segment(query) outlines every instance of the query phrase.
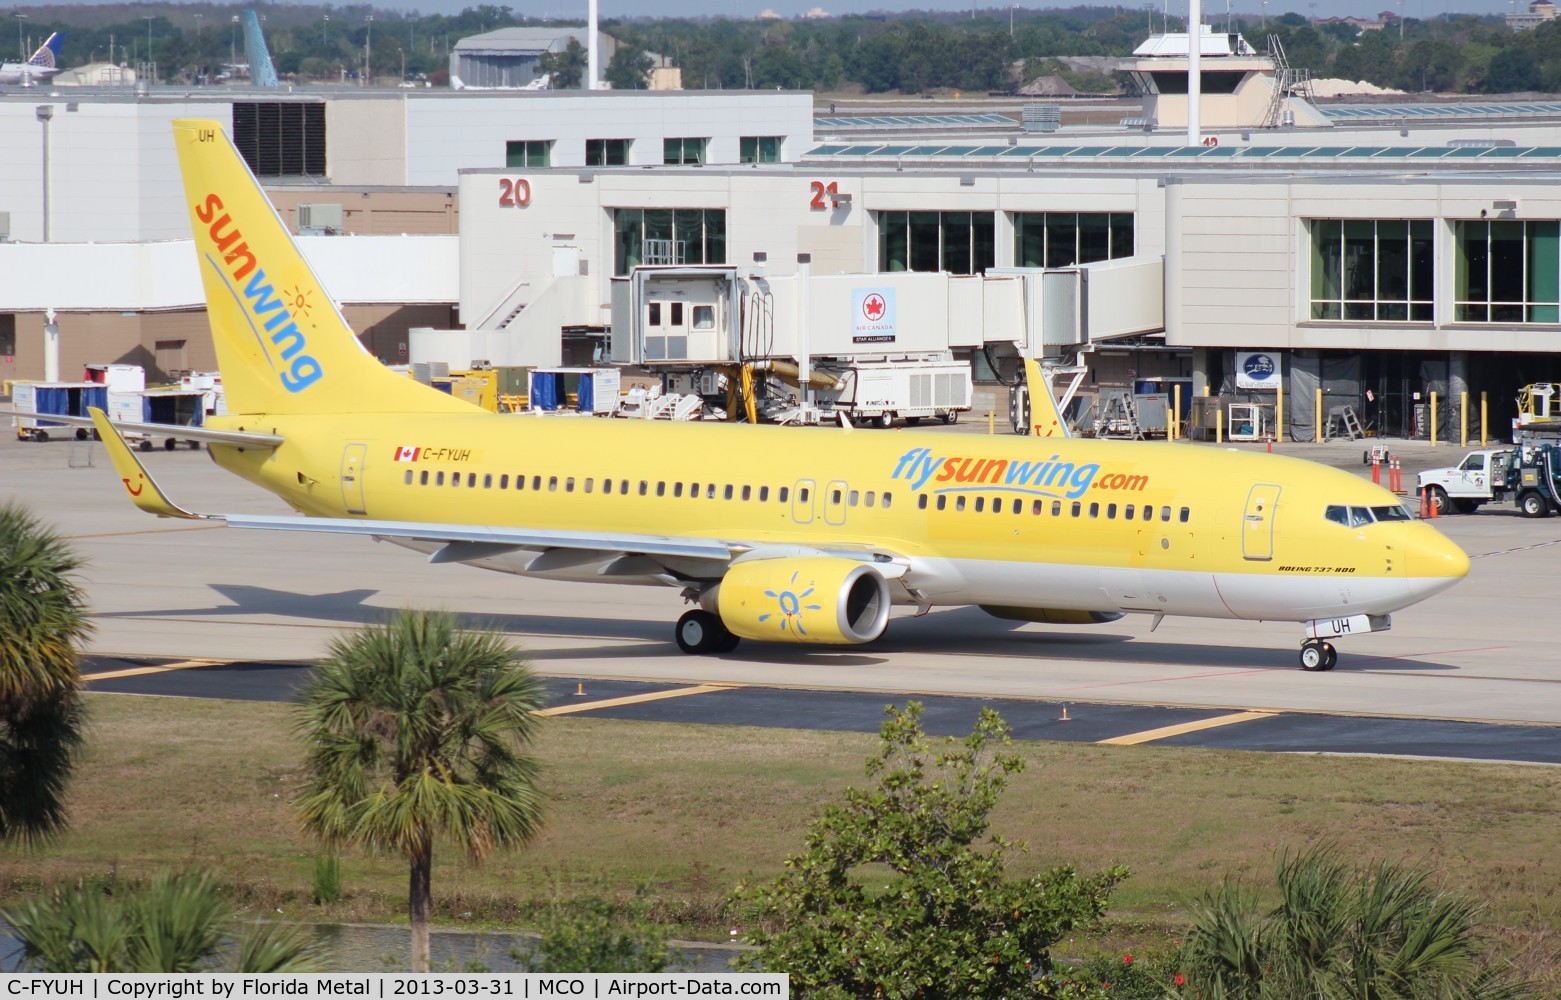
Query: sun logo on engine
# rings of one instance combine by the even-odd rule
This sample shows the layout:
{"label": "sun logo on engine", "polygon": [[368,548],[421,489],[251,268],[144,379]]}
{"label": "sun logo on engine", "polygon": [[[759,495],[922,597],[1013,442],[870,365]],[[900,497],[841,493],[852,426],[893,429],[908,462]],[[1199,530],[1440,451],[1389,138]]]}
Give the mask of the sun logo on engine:
{"label": "sun logo on engine", "polygon": [[[802,621],[802,611],[821,610],[821,605],[801,603],[815,592],[810,580],[810,585],[799,593],[792,588],[779,591],[765,590],[765,596],[777,599],[780,619],[779,626],[781,632],[794,631],[798,635],[807,636]],[[763,623],[777,614],[773,612],[760,615],[758,620]],[[789,584],[794,588],[800,571],[792,574]]]}

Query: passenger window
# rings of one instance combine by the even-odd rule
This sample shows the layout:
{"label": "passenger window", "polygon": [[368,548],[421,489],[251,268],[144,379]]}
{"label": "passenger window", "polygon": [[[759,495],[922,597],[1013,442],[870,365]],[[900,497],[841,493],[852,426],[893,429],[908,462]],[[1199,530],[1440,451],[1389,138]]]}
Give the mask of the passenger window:
{"label": "passenger window", "polygon": [[697,499],[700,497],[700,485],[696,482],[690,484],[690,490],[689,492],[690,498]]}
{"label": "passenger window", "polygon": [[946,509],[946,503],[947,497],[943,495],[938,495],[936,503],[936,508],[938,511],[942,511]]}
{"label": "passenger window", "polygon": [[966,497],[961,495],[956,498],[955,510],[961,512],[965,510],[966,504]]}
{"label": "passenger window", "polygon": [[1115,519],[1117,514],[1117,504],[1111,503],[1107,505],[1107,511],[1106,515],[1108,519]]}
{"label": "passenger window", "polygon": [[1042,500],[1037,499],[1033,501],[1032,514],[1038,516],[1042,514],[1046,503]]}
{"label": "passenger window", "polygon": [[706,498],[711,500],[716,499],[716,495],[717,487],[715,483],[706,484]]}
{"label": "passenger window", "polygon": [[927,506],[927,494],[919,494],[917,501],[918,509],[925,510]]}
{"label": "passenger window", "polygon": [[1182,523],[1187,523],[1190,518],[1190,509],[1187,507],[1181,507],[1179,514],[1179,521]]}
{"label": "passenger window", "polygon": [[881,498],[881,508],[888,509],[892,504],[892,494],[886,491]]}
{"label": "passenger window", "polygon": [[420,485],[428,486],[429,478],[429,473],[426,469],[420,472]]}
{"label": "passenger window", "polygon": [[1154,514],[1154,508],[1150,505],[1145,505],[1142,509],[1142,520],[1146,522],[1153,520]]}
{"label": "passenger window", "polygon": [[649,486],[648,481],[641,480],[639,483],[639,496],[647,496]]}
{"label": "passenger window", "polygon": [[768,502],[769,486],[761,486],[759,490],[759,502]]}
{"label": "passenger window", "polygon": [[532,490],[541,490],[541,477],[538,475],[532,477]]}
{"label": "passenger window", "polygon": [[974,512],[982,512],[984,508],[984,497],[976,497],[974,503]]}
{"label": "passenger window", "polygon": [[1135,513],[1135,505],[1131,504],[1127,504],[1124,508],[1124,520],[1130,520],[1134,519]]}
{"label": "passenger window", "polygon": [[734,495],[734,488],[730,483],[724,486],[723,494],[723,498],[728,501],[732,500]]}
{"label": "passenger window", "polygon": [[1016,498],[1013,502],[1012,511],[1015,515],[1021,513],[1022,509],[1022,500]]}
{"label": "passenger window", "polygon": [[409,485],[413,484],[414,472],[412,469],[406,469],[404,475],[404,484]]}
{"label": "passenger window", "polygon": [[484,474],[483,481],[483,489],[491,489],[493,484],[493,478],[491,474]]}
{"label": "passenger window", "polygon": [[1100,514],[1100,504],[1097,502],[1092,502],[1089,506],[1089,518],[1098,518]]}
{"label": "passenger window", "polygon": [[873,508],[875,501],[875,491],[867,491],[864,498],[865,506],[869,508]]}
{"label": "passenger window", "polygon": [[1082,505],[1081,502],[1074,502],[1071,506],[1071,516],[1077,518],[1081,516]]}
{"label": "passenger window", "polygon": [[627,495],[630,491],[630,481],[621,479],[619,487],[619,494]]}
{"label": "passenger window", "polygon": [[1062,506],[1060,501],[1053,501],[1051,509],[1051,516],[1061,516],[1061,510]]}
{"label": "passenger window", "polygon": [[1170,522],[1172,517],[1172,509],[1168,506],[1161,507],[1161,520],[1164,522]]}
{"label": "passenger window", "polygon": [[477,473],[468,473],[467,478],[467,484],[468,488],[476,488]]}
{"label": "passenger window", "polygon": [[613,481],[610,479],[604,479],[602,490],[604,494],[610,495],[613,491]]}
{"label": "passenger window", "polygon": [[675,482],[673,489],[673,496],[680,499],[683,495],[683,484],[680,482]]}
{"label": "passenger window", "polygon": [[1325,511],[1325,518],[1329,521],[1344,526],[1349,526],[1349,518],[1347,508],[1342,505],[1329,505]]}
{"label": "passenger window", "polygon": [[741,500],[748,501],[751,499],[752,491],[752,487],[748,485],[744,485],[741,490]]}
{"label": "passenger window", "polygon": [[583,491],[588,494],[592,493],[594,481],[592,477],[586,477],[583,482]]}
{"label": "passenger window", "polygon": [[838,489],[834,489],[831,493],[831,498],[830,503],[834,505],[839,505],[842,501],[842,491]]}
{"label": "passenger window", "polygon": [[661,497],[665,496],[665,491],[666,485],[664,481],[658,481],[656,485],[656,496]]}
{"label": "passenger window", "polygon": [[994,497],[992,500],[992,510],[994,514],[1001,514],[1003,511],[1003,505],[1002,498]]}
{"label": "passenger window", "polygon": [[509,481],[509,474],[504,474],[500,476],[500,490],[508,489]]}
{"label": "passenger window", "polygon": [[558,487],[558,477],[554,476],[549,478],[548,485],[548,492],[556,492]]}
{"label": "passenger window", "polygon": [[777,501],[784,504],[784,503],[788,502],[789,488],[785,487],[780,487],[777,492]]}
{"label": "passenger window", "polygon": [[462,475],[457,472],[455,473],[451,473],[451,477],[450,482],[453,487],[460,487],[462,483]]}
{"label": "passenger window", "polygon": [[436,477],[435,486],[443,486],[445,482],[445,474],[442,470],[436,473]]}
{"label": "passenger window", "polygon": [[565,481],[565,492],[574,492],[575,482],[574,477],[568,477]]}
{"label": "passenger window", "polygon": [[809,500],[810,490],[806,487],[801,487],[798,492],[798,500],[802,503],[807,503]]}

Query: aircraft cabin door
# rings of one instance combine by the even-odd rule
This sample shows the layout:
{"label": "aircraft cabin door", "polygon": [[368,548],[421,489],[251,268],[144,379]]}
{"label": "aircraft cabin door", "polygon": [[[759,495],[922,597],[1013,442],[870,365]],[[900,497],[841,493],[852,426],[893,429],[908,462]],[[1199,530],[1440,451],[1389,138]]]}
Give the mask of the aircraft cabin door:
{"label": "aircraft cabin door", "polygon": [[844,524],[846,519],[848,486],[844,481],[831,481],[825,492],[824,518],[827,524],[838,526]]}
{"label": "aircraft cabin door", "polygon": [[1250,489],[1245,508],[1242,529],[1242,548],[1244,557],[1249,560],[1268,560],[1273,558],[1273,536],[1277,502],[1282,487],[1275,484],[1256,484]]}
{"label": "aircraft cabin door", "polygon": [[341,480],[344,506],[347,513],[360,515],[366,512],[364,499],[363,474],[367,447],[363,444],[348,444],[344,451],[341,470]]}
{"label": "aircraft cabin door", "polygon": [[811,523],[814,518],[814,495],[816,491],[815,481],[807,479],[797,481],[793,488],[791,508],[793,518],[796,523],[803,524]]}

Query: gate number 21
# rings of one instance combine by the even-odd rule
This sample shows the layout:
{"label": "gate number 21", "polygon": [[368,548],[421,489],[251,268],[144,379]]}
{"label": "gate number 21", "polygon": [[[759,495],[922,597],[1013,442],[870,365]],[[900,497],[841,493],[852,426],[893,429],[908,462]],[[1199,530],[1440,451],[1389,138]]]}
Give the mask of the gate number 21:
{"label": "gate number 21", "polygon": [[[832,181],[827,184],[816,180],[809,183],[813,196],[810,202],[810,209],[822,209],[830,207],[838,193],[838,183]],[[826,193],[830,198],[830,202],[826,203],[825,199]]]}

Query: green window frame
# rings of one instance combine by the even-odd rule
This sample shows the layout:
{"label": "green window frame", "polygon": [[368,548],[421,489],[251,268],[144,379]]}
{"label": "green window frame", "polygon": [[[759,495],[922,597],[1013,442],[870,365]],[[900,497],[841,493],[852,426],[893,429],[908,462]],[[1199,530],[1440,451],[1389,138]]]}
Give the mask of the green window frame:
{"label": "green window frame", "polygon": [[1043,213],[1014,213],[1015,266],[1057,268],[1133,256],[1135,244],[1133,213]]}
{"label": "green window frame", "polygon": [[879,272],[919,271],[923,272],[944,271],[955,274],[980,274],[995,265],[995,212],[884,211],[878,213],[879,233]]}
{"label": "green window frame", "polygon": [[679,165],[702,164],[706,163],[707,138],[665,138],[663,163]]}
{"label": "green window frame", "polygon": [[1454,308],[1456,322],[1517,324],[1561,322],[1561,224],[1556,221],[1481,220],[1455,222],[1455,273]]}
{"label": "green window frame", "polygon": [[1315,320],[1381,322],[1430,322],[1434,320],[1434,223],[1430,220],[1310,219],[1310,293],[1309,318]]}
{"label": "green window frame", "polygon": [[628,164],[629,150],[632,140],[626,139],[586,139],[585,160],[587,166],[620,166]]}
{"label": "green window frame", "polygon": [[740,163],[780,163],[783,137],[777,136],[745,136],[740,138]]}
{"label": "green window frame", "polygon": [[613,210],[614,240],[614,275],[621,277],[645,261],[645,241],[650,240],[670,240],[676,251],[676,264],[721,264],[726,262],[726,211],[722,209],[658,209],[620,208]]}
{"label": "green window frame", "polygon": [[514,140],[506,142],[506,168],[545,168],[551,166],[551,152],[554,140]]}

